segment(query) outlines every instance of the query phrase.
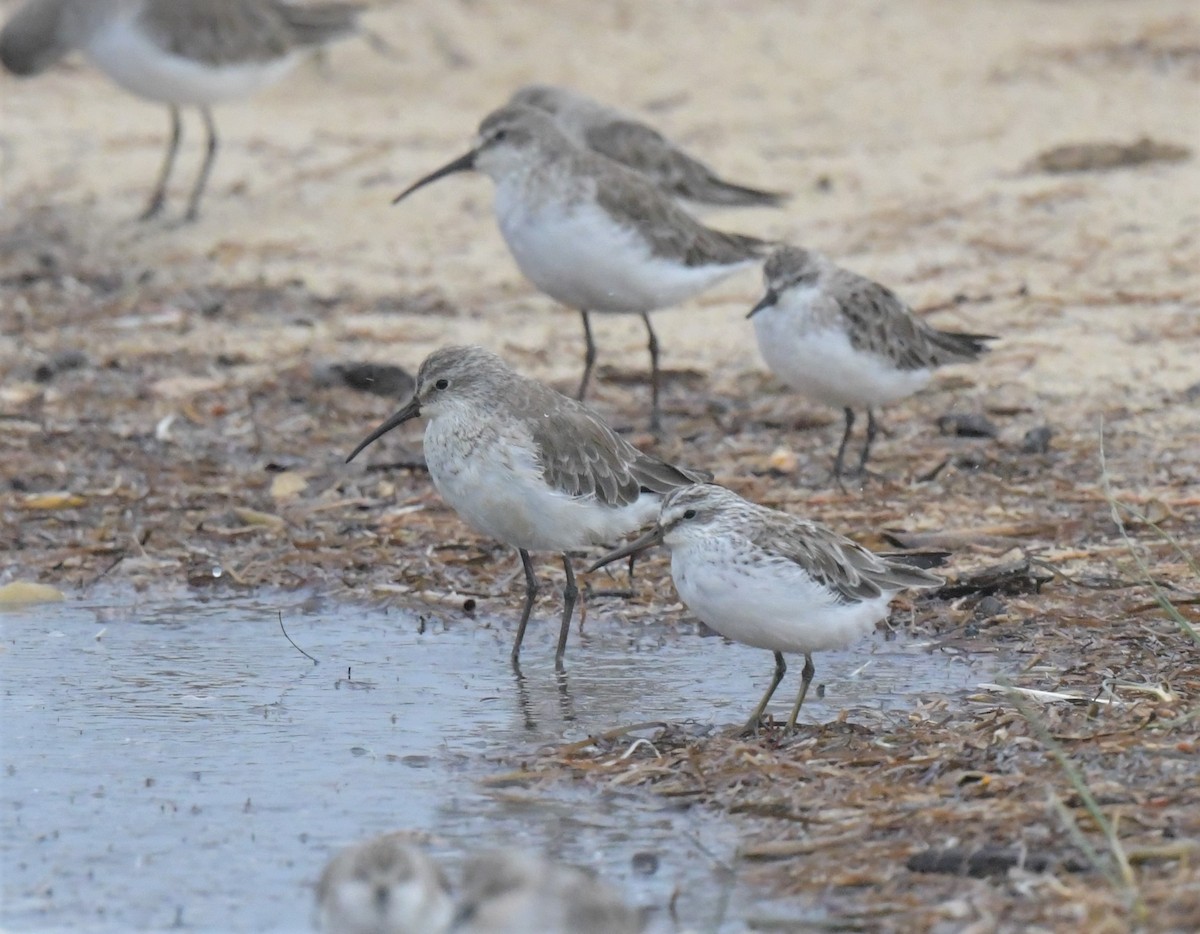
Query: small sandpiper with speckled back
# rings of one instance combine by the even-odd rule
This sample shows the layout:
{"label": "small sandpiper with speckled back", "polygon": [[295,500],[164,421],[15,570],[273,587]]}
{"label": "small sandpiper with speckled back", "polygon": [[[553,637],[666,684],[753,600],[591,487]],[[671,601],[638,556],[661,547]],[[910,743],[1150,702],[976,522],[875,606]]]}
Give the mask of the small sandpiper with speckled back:
{"label": "small sandpiper with speckled back", "polygon": [[890,601],[902,589],[939,587],[944,581],[925,570],[905,563],[903,557],[877,555],[824,526],[750,502],[727,489],[712,483],[675,490],[663,499],[659,519],[651,531],[593,563],[588,572],[661,543],[671,550],[671,573],[680,598],[705,624],[729,639],[774,652],[775,667],[771,684],[745,726],[745,732],[756,732],[771,697],[786,672],[785,651],[805,654],[800,691],[786,726],[792,731],[815,671],[811,653],[846,647],[871,631],[887,614]]}
{"label": "small sandpiper with speckled back", "polygon": [[621,111],[570,89],[537,83],[519,89],[510,100],[511,104],[530,106],[550,113],[558,126],[577,145],[607,157],[641,174],[686,206],[719,207],[778,207],[788,197],[782,193],[753,188],[724,180],[708,166],[690,155],[651,126]]}
{"label": "small sandpiper with speckled back", "polygon": [[644,929],[640,913],[629,907],[614,888],[584,870],[543,859],[515,850],[499,850],[470,857],[464,868],[462,891],[453,930],[462,934],[639,934]]}
{"label": "small sandpiper with speckled back", "polygon": [[843,409],[846,427],[834,461],[833,476],[840,483],[857,408],[867,410],[867,431],[857,470],[863,472],[878,429],[873,409],[916,393],[930,382],[934,370],[942,365],[973,361],[986,351],[993,336],[939,331],[915,316],[911,308],[885,286],[840,267],[819,253],[790,246],[777,247],[764,265],[766,293],[750,311],[760,352],[770,368],[785,384],[813,400]]}
{"label": "small sandpiper with speckled back", "polygon": [[648,333],[651,364],[651,428],[660,429],[659,382],[659,345],[648,313],[677,304],[704,291],[734,273],[759,263],[769,244],[752,237],[715,231],[702,225],[649,180],[601,155],[576,146],[556,125],[548,112],[511,104],[490,114],[480,125],[476,143],[469,152],[411,185],[394,200],[398,202],[418,189],[449,174],[474,169],[489,175],[495,184],[494,212],[506,243],[523,274],[550,297],[581,312],[586,343],[585,366],[576,398],[584,399],[596,356],[589,316],[591,312],[640,314]]}
{"label": "small sandpiper with speckled back", "polygon": [[410,841],[409,834],[389,833],[349,847],[338,853],[323,871],[316,888],[318,929],[325,934],[441,934],[449,929],[454,913],[449,881],[439,867]]}
{"label": "small sandpiper with speckled back", "polygon": [[611,543],[652,522],[662,496],[677,487],[710,479],[710,475],[671,465],[641,451],[620,437],[590,408],[512,370],[500,357],[477,346],[452,346],[435,351],[421,364],[412,400],[364,439],[348,457],[348,461],[385,433],[420,415],[427,419],[423,448],[431,479],[441,495],[472,528],[518,549],[526,579],[525,602],[511,654],[516,662],[539,585],[530,562],[530,551],[560,552],[566,577],[565,601],[555,660],[561,666],[578,591],[568,552]]}
{"label": "small sandpiper with speckled back", "polygon": [[13,15],[0,33],[0,64],[20,77],[38,74],[74,50],[82,51],[91,63],[125,89],[138,96],[169,105],[172,129],[159,178],[142,220],[160,214],[182,135],[180,107],[195,106],[200,110],[207,132],[207,150],[188,202],[187,219],[195,219],[219,145],[210,108],[214,103],[247,96],[280,80],[307,51],[356,31],[360,5],[333,1],[306,5],[278,0],[30,0]]}

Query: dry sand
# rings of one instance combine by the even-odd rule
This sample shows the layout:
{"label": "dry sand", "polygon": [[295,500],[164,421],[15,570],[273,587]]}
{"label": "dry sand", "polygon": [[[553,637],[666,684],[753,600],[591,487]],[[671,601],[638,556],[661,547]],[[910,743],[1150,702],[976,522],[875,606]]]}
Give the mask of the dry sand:
{"label": "dry sand", "polygon": [[[230,586],[308,585],[350,594],[489,592],[470,553],[435,551],[449,540],[488,550],[440,507],[421,474],[342,468],[339,457],[396,403],[313,382],[313,372],[329,361],[372,360],[414,367],[430,349],[450,341],[487,343],[528,373],[573,386],[581,360],[579,322],[523,282],[491,221],[489,182],[460,175],[394,208],[389,199],[409,181],[465,150],[479,117],[529,80],[569,84],[642,113],[734,179],[796,193],[786,210],[712,213],[713,225],[805,243],[891,285],[940,325],[1003,337],[983,363],[943,375],[929,392],[888,412],[875,466],[891,479],[842,497],[824,488],[835,437],[834,415],[786,396],[762,370],[744,314],[760,292],[752,274],[656,319],[670,369],[668,455],[708,463],[746,494],[808,512],[878,546],[877,528],[960,533],[962,572],[1029,550],[1081,579],[1138,578],[1102,499],[1098,438],[1103,420],[1114,486],[1195,555],[1200,532],[1200,164],[1196,158],[1064,175],[1028,169],[1037,154],[1064,143],[1158,141],[1196,148],[1200,140],[1200,15],[1193,0],[1121,2],[857,2],[373,3],[368,24],[399,49],[394,59],[348,41],[260,97],[217,110],[223,146],[199,223],[177,225],[198,152],[194,121],[164,221],[134,223],[158,168],[166,125],[164,109],[128,97],[79,61],[30,82],[0,77],[0,450],[7,489],[0,492],[0,540],[10,543],[0,574],[75,588],[103,579],[145,586],[199,582],[219,562]],[[1133,794],[1133,835],[1200,839],[1196,779],[1197,651],[1136,586],[1095,596],[1058,583],[981,622],[972,602],[925,605],[912,624],[1020,655],[1023,685],[1092,694],[1111,679],[1170,684],[1169,701],[1142,694],[1118,718],[1121,737],[1140,749],[1139,723],[1184,718],[1156,749],[1190,750],[1190,773]],[[1140,866],[1149,915],[1097,873],[1045,883],[954,881],[932,890],[871,863],[852,879],[812,882],[793,861],[769,883],[816,894],[886,885],[882,902],[855,896],[857,926],[868,929],[1016,930],[1034,922],[1061,929],[1194,928],[1200,915],[1198,863],[1175,856]],[[940,811],[933,834],[1013,842],[1022,820],[1043,822],[1039,845],[1070,846],[1043,795],[1047,783],[1071,791],[1019,717],[999,741],[1021,732],[1030,772],[1022,782],[990,786],[1006,807]],[[643,336],[637,320],[601,319],[599,408],[623,425],[644,425]],[[909,732],[894,740],[930,756],[1013,711],[1001,702],[946,714],[939,735]],[[1193,620],[1196,576],[1157,532],[1142,523],[1133,529],[1149,562]],[[1101,724],[1073,707],[1063,728],[1103,782],[1151,781],[1168,767],[1105,773]],[[950,409],[986,414],[1000,429],[996,441],[940,438],[930,422]],[[891,809],[885,837],[904,854],[931,840],[906,834],[905,803],[853,800],[844,809]],[[821,852],[834,861],[862,852],[862,837],[829,834]],[[1022,452],[1024,433],[1045,424],[1056,432],[1047,455]],[[709,741],[678,761],[726,761],[734,747]],[[943,803],[961,799],[958,773],[930,786]],[[626,615],[654,613],[655,593],[647,584]],[[753,831],[772,840],[800,830],[787,820]],[[64,351],[83,351],[83,366],[54,368]],[[930,484],[912,480],[949,457],[949,466]],[[417,449],[415,430],[385,450]],[[836,898],[823,904],[839,918],[852,910]],[[869,728],[859,758],[880,749]]]}
{"label": "dry sand", "polygon": [[[158,168],[166,120],[163,109],[125,95],[81,63],[28,82],[3,79],[4,238],[6,270],[22,270],[49,220],[62,227],[67,268],[96,267],[118,274],[152,269],[160,286],[304,283],[317,293],[402,297],[432,288],[453,305],[449,313],[418,321],[328,312],[303,342],[310,350],[353,355],[357,340],[407,366],[447,339],[487,341],[535,372],[565,377],[577,369],[578,324],[523,283],[489,217],[490,185],[484,178],[454,178],[398,209],[388,204],[398,187],[463,150],[479,117],[520,84],[534,79],[570,84],[644,113],[732,177],[797,193],[787,210],[726,212],[710,219],[727,228],[798,240],[894,286],[918,307],[986,293],[996,299],[939,316],[940,323],[1002,334],[1006,342],[972,378],[982,391],[1013,385],[1053,417],[1059,400],[1120,398],[1144,406],[1195,383],[1200,170],[1196,160],[1074,177],[1021,173],[1040,150],[1066,142],[1152,138],[1194,145],[1200,138],[1198,29],[1194,3],[1148,2],[878,3],[378,3],[369,24],[399,48],[396,61],[349,41],[268,93],[218,110],[224,146],[201,223],[183,228],[132,224]],[[724,379],[758,365],[751,334],[738,315],[759,287],[751,274],[684,310],[658,316],[670,364],[700,367]],[[640,354],[641,334],[636,321],[601,321],[603,359]],[[61,331],[37,325],[21,332],[16,366],[60,345]],[[199,151],[192,147],[181,165],[173,207],[178,211]],[[38,316],[8,295],[6,321]],[[215,345],[233,339],[219,321],[214,334],[192,335]],[[278,366],[281,347],[273,341],[262,348]]]}

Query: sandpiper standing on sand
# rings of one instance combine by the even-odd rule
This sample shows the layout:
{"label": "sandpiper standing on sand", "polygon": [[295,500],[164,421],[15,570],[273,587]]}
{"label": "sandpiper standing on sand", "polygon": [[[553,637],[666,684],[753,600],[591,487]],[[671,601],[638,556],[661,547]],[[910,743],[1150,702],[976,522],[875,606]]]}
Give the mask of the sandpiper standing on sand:
{"label": "sandpiper standing on sand", "polygon": [[337,854],[322,873],[316,888],[318,927],[325,934],[440,934],[448,930],[454,914],[449,882],[438,866],[410,842],[407,833],[389,833],[349,847]]}
{"label": "sandpiper standing on sand", "polygon": [[511,98],[510,103],[538,108],[551,114],[559,128],[576,144],[614,160],[641,174],[682,202],[705,206],[748,207],[781,205],[788,197],[781,193],[753,188],[730,182],[722,178],[708,166],[691,156],[652,127],[623,112],[570,89],[542,84],[521,87]]}
{"label": "sandpiper standing on sand", "polygon": [[986,351],[992,336],[939,331],[915,316],[910,307],[885,286],[840,267],[819,253],[783,245],[773,252],[764,266],[766,293],[747,315],[753,320],[760,352],[772,371],[787,385],[812,399],[844,410],[845,427],[832,472],[839,484],[857,407],[867,409],[867,434],[857,468],[862,473],[878,429],[873,409],[909,396],[928,385],[937,366],[974,360]]}
{"label": "sandpiper standing on sand", "polygon": [[614,888],[581,869],[551,862],[515,850],[502,850],[474,855],[464,866],[462,890],[454,930],[463,934],[639,934],[643,929],[640,913],[629,907]]}
{"label": "sandpiper standing on sand", "polygon": [[769,245],[752,237],[715,231],[700,224],[646,178],[608,159],[574,145],[558,128],[549,114],[533,108],[509,105],[494,112],[482,121],[474,149],[414,183],[394,200],[399,201],[421,187],[452,173],[477,168],[496,183],[494,209],[502,234],[520,269],[537,287],[557,301],[581,311],[586,345],[585,368],[576,397],[584,399],[596,355],[589,319],[589,312],[640,314],[646,326],[651,360],[652,428],[659,429],[659,345],[648,315],[650,311],[671,306],[702,292],[733,273],[759,261]]}
{"label": "sandpiper standing on sand", "polygon": [[747,501],[724,487],[705,483],[674,491],[663,498],[659,520],[650,532],[594,562],[589,571],[661,543],[671,550],[671,573],[680,598],[705,624],[729,639],[774,652],[775,667],[771,684],[745,726],[747,733],[756,731],[769,700],[786,672],[785,651],[805,654],[800,691],[786,726],[792,731],[814,674],[812,652],[846,647],[873,629],[887,614],[890,601],[902,589],[939,587],[943,580],[898,558],[877,555],[822,525]]}
{"label": "sandpiper standing on sand", "polygon": [[219,146],[210,106],[221,101],[246,96],[279,80],[305,51],[355,32],[361,7],[353,3],[325,2],[306,6],[281,0],[29,0],[11,18],[0,33],[0,62],[12,73],[26,77],[40,73],[73,50],[80,49],[95,66],[132,94],[169,105],[172,130],[159,178],[142,219],[149,219],[161,212],[182,133],[180,107],[193,105],[200,110],[208,136],[204,160],[188,201],[186,219],[194,219]]}
{"label": "sandpiper standing on sand", "polygon": [[535,380],[521,376],[496,355],[479,347],[452,346],[435,351],[421,364],[412,400],[365,438],[348,457],[348,461],[383,434],[419,415],[427,419],[423,448],[429,472],[439,493],[471,527],[518,549],[526,579],[525,601],[511,656],[516,662],[539,586],[530,561],[529,551],[560,552],[566,577],[565,601],[555,660],[561,667],[577,590],[568,552],[612,542],[648,524],[656,516],[662,495],[677,487],[710,479],[709,475],[673,466],[635,448],[617,434],[592,410]]}

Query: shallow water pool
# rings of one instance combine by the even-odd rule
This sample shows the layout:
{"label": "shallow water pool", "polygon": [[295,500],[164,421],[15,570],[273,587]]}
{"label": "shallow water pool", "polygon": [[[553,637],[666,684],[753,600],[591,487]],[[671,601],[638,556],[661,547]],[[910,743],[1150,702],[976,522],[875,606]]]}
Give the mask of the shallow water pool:
{"label": "shallow water pool", "polygon": [[[732,862],[739,843],[735,830],[713,813],[637,793],[600,795],[568,782],[547,791],[504,791],[479,780],[519,766],[522,753],[645,720],[693,720],[722,727],[742,722],[764,688],[772,665],[769,653],[655,625],[637,629],[589,616],[586,640],[573,632],[564,676],[551,663],[556,622],[531,622],[520,679],[507,661],[514,621],[425,607],[408,610],[364,608],[294,594],[197,596],[189,592],[155,595],[115,590],[70,598],[66,603],[0,612],[0,728],[3,782],[0,852],[3,892],[0,923],[6,930],[126,931],[131,930],[293,931],[310,928],[313,883],[336,848],[374,833],[408,828],[429,833],[429,848],[452,872],[464,851],[512,843],[595,868],[623,888],[635,904],[655,907],[655,930],[674,930],[665,908],[675,892],[679,922],[700,931],[740,931],[747,912],[798,918],[804,907],[772,902],[729,881],[718,865]],[[816,680],[828,689],[806,701],[805,720],[830,719],[845,707],[894,708],[913,704],[913,695],[953,695],[989,677],[983,663],[876,636],[850,650],[818,655]],[[773,711],[785,716],[798,685],[798,663],[780,688]],[[281,612],[291,639],[321,662],[316,667],[286,642],[279,624]]]}

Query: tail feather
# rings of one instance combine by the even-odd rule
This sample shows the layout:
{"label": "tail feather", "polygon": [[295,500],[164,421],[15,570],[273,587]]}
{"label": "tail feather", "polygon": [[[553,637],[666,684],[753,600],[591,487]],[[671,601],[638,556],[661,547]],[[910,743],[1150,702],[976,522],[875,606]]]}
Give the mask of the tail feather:
{"label": "tail feather", "polygon": [[940,588],[945,582],[941,577],[919,567],[912,566],[894,557],[888,557],[886,570],[875,578],[877,584],[884,589],[892,589],[896,590],[908,588],[917,589],[925,589]]}
{"label": "tail feather", "polygon": [[709,482],[714,478],[711,473],[667,463],[645,454],[635,465],[634,472],[642,491],[664,494],[680,486]]}
{"label": "tail feather", "polygon": [[766,207],[779,207],[787,201],[789,196],[784,193],[753,188],[726,181],[714,175],[711,175],[700,184],[686,186],[686,190],[680,192],[683,196],[704,204],[724,206]]}
{"label": "tail feather", "polygon": [[952,553],[945,551],[926,551],[888,552],[877,552],[878,556],[886,559],[891,563],[899,564],[914,568],[927,569],[944,566]]}
{"label": "tail feather", "polygon": [[353,34],[359,29],[359,18],[365,8],[361,4],[341,2],[327,2],[312,4],[301,4],[289,2],[279,2],[278,7],[297,42],[303,45],[320,45],[332,40]]}
{"label": "tail feather", "polygon": [[934,331],[932,337],[934,344],[942,350],[962,360],[974,360],[990,349],[986,343],[999,339],[996,336],[943,331]]}

